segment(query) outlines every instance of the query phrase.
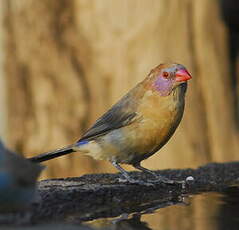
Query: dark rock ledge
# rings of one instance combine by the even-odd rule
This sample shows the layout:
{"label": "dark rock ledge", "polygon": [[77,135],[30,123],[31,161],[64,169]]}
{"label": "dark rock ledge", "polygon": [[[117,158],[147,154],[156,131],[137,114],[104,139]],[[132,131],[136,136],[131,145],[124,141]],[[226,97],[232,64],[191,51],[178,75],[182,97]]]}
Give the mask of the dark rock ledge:
{"label": "dark rock ledge", "polygon": [[[34,222],[62,221],[65,222],[78,222],[106,217],[115,217],[125,213],[130,213],[141,212],[155,208],[159,208],[181,202],[183,196],[204,192],[213,191],[223,191],[226,187],[239,184],[239,162],[232,162],[228,163],[211,163],[196,169],[170,170],[161,170],[156,172],[173,180],[184,180],[189,176],[194,177],[194,182],[187,183],[184,189],[181,184],[174,184],[172,185],[160,183],[154,183],[154,186],[139,185],[119,182],[119,174],[98,174],[86,175],[81,177],[58,179],[52,179],[40,181],[38,189],[40,197],[40,201],[32,207],[33,214],[32,217]],[[132,172],[131,175],[136,178],[141,178],[146,181],[147,179],[152,180],[152,176],[139,172]]]}

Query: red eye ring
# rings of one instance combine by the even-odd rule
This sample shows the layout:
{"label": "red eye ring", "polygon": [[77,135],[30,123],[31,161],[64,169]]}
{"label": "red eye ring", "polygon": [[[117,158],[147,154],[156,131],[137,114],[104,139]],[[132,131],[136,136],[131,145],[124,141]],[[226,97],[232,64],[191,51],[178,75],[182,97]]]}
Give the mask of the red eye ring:
{"label": "red eye ring", "polygon": [[162,74],[164,78],[168,78],[169,77],[169,73],[165,71],[166,72],[162,72],[164,73]]}

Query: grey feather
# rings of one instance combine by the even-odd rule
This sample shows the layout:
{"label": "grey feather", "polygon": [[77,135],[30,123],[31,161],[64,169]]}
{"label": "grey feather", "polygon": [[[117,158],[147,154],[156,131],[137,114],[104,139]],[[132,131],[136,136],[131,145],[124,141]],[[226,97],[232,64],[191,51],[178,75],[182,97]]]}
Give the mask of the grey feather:
{"label": "grey feather", "polygon": [[102,135],[115,129],[119,129],[120,128],[128,125],[140,118],[140,117],[137,113],[137,109],[139,101],[139,98],[135,99],[136,98],[135,96],[141,97],[143,95],[141,90],[137,86],[122,98],[97,120],[95,124],[87,131],[86,132],[78,142],[85,140],[90,140]]}

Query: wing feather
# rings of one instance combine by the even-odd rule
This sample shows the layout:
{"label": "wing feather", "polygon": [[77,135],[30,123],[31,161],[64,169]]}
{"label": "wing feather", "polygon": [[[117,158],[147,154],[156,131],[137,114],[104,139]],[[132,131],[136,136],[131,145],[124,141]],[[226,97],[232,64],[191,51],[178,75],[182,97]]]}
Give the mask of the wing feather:
{"label": "wing feather", "polygon": [[121,127],[129,125],[139,119],[140,119],[140,115],[137,113],[137,109],[140,97],[141,97],[142,93],[138,90],[136,91],[137,88],[135,88],[132,90],[127,94],[113,106],[104,114],[99,118],[96,122],[83,136],[79,141],[86,140],[91,140],[108,132],[112,131],[112,130],[121,128]]}

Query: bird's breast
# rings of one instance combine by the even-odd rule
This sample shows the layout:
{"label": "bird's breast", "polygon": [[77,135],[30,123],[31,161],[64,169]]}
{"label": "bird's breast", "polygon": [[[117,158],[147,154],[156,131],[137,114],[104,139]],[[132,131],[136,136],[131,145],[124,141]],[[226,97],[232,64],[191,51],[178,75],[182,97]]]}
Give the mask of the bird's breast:
{"label": "bird's breast", "polygon": [[147,91],[144,96],[138,108],[138,112],[142,119],[127,129],[131,129],[131,133],[135,136],[135,140],[140,142],[140,153],[149,152],[159,148],[167,142],[174,132],[182,118],[184,107],[184,97],[178,97],[178,92],[173,92],[168,96],[162,97],[157,94],[157,92],[151,91]]}
{"label": "bird's breast", "polygon": [[177,127],[182,117],[184,106],[184,97],[178,97],[177,94],[173,93],[166,97],[162,97],[158,94],[152,91],[147,91],[138,103],[138,106],[136,112],[138,117],[130,124],[117,129],[112,130],[106,134],[98,137],[97,139],[91,141],[85,145],[81,146],[81,151],[90,156],[96,159],[104,159],[121,163],[133,164],[146,158],[151,155],[164,145],[172,135]]}

